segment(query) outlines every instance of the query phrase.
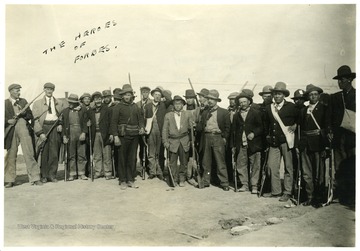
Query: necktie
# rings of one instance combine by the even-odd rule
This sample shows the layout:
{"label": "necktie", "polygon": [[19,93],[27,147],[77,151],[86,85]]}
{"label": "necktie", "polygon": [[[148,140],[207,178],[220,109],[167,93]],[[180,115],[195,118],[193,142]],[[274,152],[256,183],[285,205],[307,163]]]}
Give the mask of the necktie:
{"label": "necktie", "polygon": [[48,112],[50,114],[52,114],[51,102],[51,98],[49,98]]}

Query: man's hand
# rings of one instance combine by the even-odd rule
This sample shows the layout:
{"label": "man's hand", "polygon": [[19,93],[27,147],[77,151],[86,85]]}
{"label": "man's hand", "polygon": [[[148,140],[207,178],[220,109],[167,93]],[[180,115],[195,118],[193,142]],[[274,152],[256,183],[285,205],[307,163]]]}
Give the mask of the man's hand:
{"label": "man's hand", "polygon": [[117,146],[121,146],[121,142],[119,137],[117,136],[115,136],[114,139],[114,145]]}
{"label": "man's hand", "polygon": [[8,124],[13,125],[16,123],[16,119],[10,119],[6,122],[8,122]]}
{"label": "man's hand", "polygon": [[63,143],[66,144],[68,143],[69,139],[65,136],[63,136]]}
{"label": "man's hand", "polygon": [[86,137],[86,134],[85,133],[81,133],[79,139],[81,141],[85,141]]}
{"label": "man's hand", "polygon": [[233,156],[236,152],[236,147],[233,147],[232,150],[232,151]]}
{"label": "man's hand", "polygon": [[288,127],[288,132],[293,133],[295,132],[297,125],[295,124],[293,125]]}
{"label": "man's hand", "polygon": [[251,139],[252,141],[254,137],[254,133],[252,132],[248,134],[247,139],[251,141]]}
{"label": "man's hand", "polygon": [[145,134],[145,129],[144,128],[140,128],[139,133],[141,135]]}
{"label": "man's hand", "polygon": [[88,120],[87,125],[87,127],[90,127],[92,124],[90,120]]}
{"label": "man's hand", "polygon": [[169,149],[170,145],[169,142],[165,142],[164,145],[165,148],[168,149]]}
{"label": "man's hand", "polygon": [[223,139],[225,146],[227,143],[227,141],[224,137]]}
{"label": "man's hand", "polygon": [[62,125],[58,125],[57,128],[57,132],[62,132]]}
{"label": "man's hand", "polygon": [[109,141],[111,144],[114,140],[114,136],[113,135],[109,135]]}
{"label": "man's hand", "polygon": [[334,136],[332,132],[331,132],[327,134],[327,138],[331,144],[332,140],[333,141]]}
{"label": "man's hand", "polygon": [[41,133],[39,137],[41,141],[45,141],[47,139],[45,134],[43,132],[42,135]]}

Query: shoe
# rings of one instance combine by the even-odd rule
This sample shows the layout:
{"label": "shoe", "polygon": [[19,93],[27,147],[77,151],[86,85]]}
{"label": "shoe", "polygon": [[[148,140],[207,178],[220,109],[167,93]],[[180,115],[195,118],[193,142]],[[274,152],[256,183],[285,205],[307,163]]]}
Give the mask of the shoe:
{"label": "shoe", "polygon": [[158,179],[163,180],[164,180],[164,179],[163,175],[157,175]]}
{"label": "shoe", "polygon": [[41,178],[41,182],[43,183],[47,183],[47,178],[43,177],[45,178]]}
{"label": "shoe", "polygon": [[136,189],[140,187],[138,186],[133,182],[127,182],[127,186],[131,188],[135,188]]}
{"label": "shoe", "polygon": [[263,197],[268,198],[274,198],[281,197],[281,194],[277,194],[273,195],[272,193],[265,193],[264,192]]}
{"label": "shoe", "polygon": [[247,186],[242,186],[241,188],[236,191],[240,192],[248,192],[249,190]]}
{"label": "shoe", "polygon": [[70,181],[74,181],[74,176],[68,176],[70,177],[66,180]]}
{"label": "shoe", "polygon": [[10,188],[14,186],[14,183],[12,182],[6,182],[4,187],[6,188]]}
{"label": "shoe", "polygon": [[251,192],[251,194],[258,194],[258,192],[257,188],[253,188]]}
{"label": "shoe", "polygon": [[204,185],[202,186],[204,187],[200,188],[199,184],[195,186],[197,187],[195,188],[203,189],[204,188],[210,187],[210,185]]}
{"label": "shoe", "polygon": [[179,184],[179,187],[185,187],[185,184],[182,180]]}
{"label": "shoe", "polygon": [[[56,183],[59,181],[55,178],[49,178],[50,183],[51,182]],[[44,183],[44,182],[43,181],[43,183]]]}
{"label": "shoe", "polygon": [[124,182],[121,182],[120,185],[120,189],[122,190],[126,190],[127,186],[128,185]]}
{"label": "shoe", "polygon": [[148,179],[154,179],[156,176],[152,174],[148,176]]}
{"label": "shoe", "polygon": [[304,206],[309,206],[313,204],[313,203],[312,199],[309,199],[301,204]]}
{"label": "shoe", "polygon": [[85,175],[81,175],[80,178],[82,180],[88,180],[88,179]]}
{"label": "shoe", "polygon": [[198,184],[194,179],[188,179],[187,182],[191,185],[196,187]]}
{"label": "shoe", "polygon": [[225,186],[221,188],[224,190],[225,191],[229,191],[229,186]]}
{"label": "shoe", "polygon": [[281,202],[287,202],[291,197],[291,196],[287,194],[283,194],[281,198],[278,200]]}
{"label": "shoe", "polygon": [[113,178],[110,176],[106,176],[105,179],[107,180],[111,180]]}
{"label": "shoe", "polygon": [[[96,179],[100,178],[100,175],[94,175],[93,178]],[[88,178],[91,178],[91,174],[90,177]]]}
{"label": "shoe", "polygon": [[39,179],[38,181],[32,182],[32,185],[41,186],[43,185],[43,181],[42,183]]}

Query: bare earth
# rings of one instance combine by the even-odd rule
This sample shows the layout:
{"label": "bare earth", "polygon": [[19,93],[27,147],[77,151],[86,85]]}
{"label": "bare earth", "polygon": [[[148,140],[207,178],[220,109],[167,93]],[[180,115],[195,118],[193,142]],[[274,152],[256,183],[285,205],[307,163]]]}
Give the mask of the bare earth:
{"label": "bare earth", "polygon": [[[335,203],[327,207],[317,209],[303,206],[285,208],[284,204],[276,199],[260,198],[249,193],[226,192],[216,187],[199,190],[187,184],[183,189],[178,187],[171,191],[165,183],[157,179],[144,181],[138,178],[139,189],[120,190],[117,179],[107,181],[102,178],[93,182],[78,180],[64,183],[63,178],[63,169],[61,164],[58,176],[61,180],[57,183],[48,183],[41,187],[31,186],[28,182],[24,164],[18,166],[18,185],[4,191],[5,208],[4,225],[4,246],[260,246],[323,247],[328,246],[355,247],[355,209]],[[231,235],[230,228],[235,225],[249,226],[249,229],[239,235]],[[274,216],[280,222],[273,224],[265,223]]]}

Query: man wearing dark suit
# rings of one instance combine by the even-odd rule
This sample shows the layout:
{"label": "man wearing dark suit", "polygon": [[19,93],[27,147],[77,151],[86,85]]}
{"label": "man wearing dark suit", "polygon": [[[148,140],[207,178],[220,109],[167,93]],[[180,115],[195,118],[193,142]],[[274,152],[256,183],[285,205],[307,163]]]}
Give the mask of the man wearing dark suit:
{"label": "man wearing dark suit", "polygon": [[320,94],[324,91],[320,88],[311,84],[306,87],[305,95],[309,98],[309,105],[305,107],[301,110],[299,121],[301,136],[299,144],[300,154],[302,162],[302,173],[305,185],[307,200],[302,204],[306,206],[326,202],[325,189],[325,147],[329,146],[328,138],[327,135],[331,133],[330,122],[331,117],[328,108],[323,104],[319,102]]}
{"label": "man wearing dark suit", "polygon": [[221,102],[218,91],[216,90],[210,90],[207,96],[209,109],[205,110],[202,114],[201,120],[197,127],[197,131],[202,134],[201,136],[199,150],[202,157],[202,166],[204,170],[203,179],[204,187],[208,187],[210,184],[212,162],[212,158],[214,158],[216,162],[216,168],[217,176],[220,181],[220,185],[224,191],[229,191],[229,184],[226,164],[225,161],[225,155],[226,139],[228,138],[230,130],[230,117],[228,111],[225,109],[218,107],[217,102]]}
{"label": "man wearing dark suit", "polygon": [[[238,190],[241,192],[249,191],[249,187],[251,187],[251,193],[257,194],[259,182],[260,172],[261,150],[263,149],[262,142],[263,126],[261,118],[261,114],[259,110],[254,108],[251,106],[253,94],[251,90],[244,90],[238,95],[240,110],[234,114],[232,127],[231,140],[233,147],[237,147],[233,151],[237,157],[237,163],[236,165],[242,187]],[[249,166],[251,175],[249,183],[249,171]]]}
{"label": "man wearing dark suit", "polygon": [[[267,125],[265,129],[267,140],[270,146],[269,151],[269,155],[267,163],[270,172],[271,184],[271,193],[264,194],[264,197],[280,197],[279,201],[285,202],[289,200],[292,194],[293,178],[293,167],[292,150],[294,146],[295,134],[294,134],[297,124],[299,111],[298,110],[293,103],[287,102],[284,98],[289,96],[290,92],[286,88],[286,84],[282,82],[277,82],[274,88],[271,89],[274,100],[274,103],[266,107],[266,121]],[[282,156],[284,159],[285,170],[284,177],[284,193],[282,189],[280,177],[280,162]],[[281,126],[282,123],[283,129]]]}
{"label": "man wearing dark suit", "polygon": [[[167,113],[165,116],[162,134],[162,138],[165,148],[169,151],[170,155],[170,166],[174,177],[174,181],[179,184],[180,188],[185,186],[186,172],[186,168],[189,158],[190,143],[189,130],[192,125],[192,114],[188,111],[183,110],[183,106],[187,103],[181,97],[176,95],[173,100],[174,111]],[[177,164],[177,163],[178,157],[180,161],[180,169]]]}
{"label": "man wearing dark suit", "polygon": [[[5,137],[4,147],[7,151],[5,158],[4,178],[5,188],[9,188],[15,185],[16,173],[16,162],[19,143],[21,145],[28,173],[29,181],[32,185],[40,185],[44,184],[40,180],[40,168],[34,157],[34,151],[33,140],[31,134],[29,121],[33,120],[33,115],[29,107],[21,114],[18,113],[27,105],[27,101],[20,97],[20,90],[21,86],[18,84],[11,84],[8,88],[11,96],[5,100],[5,129],[11,127],[8,134]],[[17,114],[19,119],[13,119]]]}

